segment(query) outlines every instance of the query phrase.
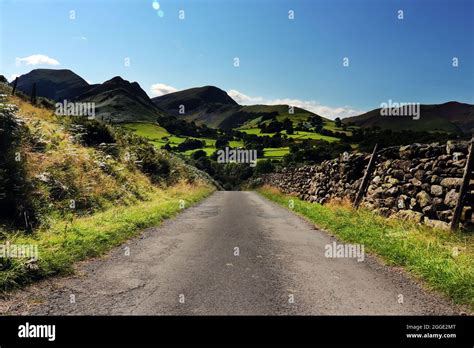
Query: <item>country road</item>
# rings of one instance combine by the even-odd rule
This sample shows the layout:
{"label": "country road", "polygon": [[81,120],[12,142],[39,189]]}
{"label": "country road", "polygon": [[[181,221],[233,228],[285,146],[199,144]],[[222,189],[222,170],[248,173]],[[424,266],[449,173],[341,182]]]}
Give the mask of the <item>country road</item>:
{"label": "country road", "polygon": [[[302,314],[306,315],[359,314],[457,314],[447,301],[425,291],[400,271],[383,265],[373,257],[366,255],[362,263],[353,258],[325,258],[325,246],[337,240],[285,209],[252,192],[224,192],[220,191],[160,226],[145,230],[141,236],[128,242],[102,258],[82,263],[78,268],[77,274],[71,277],[56,277],[21,292],[28,305],[9,309],[20,314],[185,315],[283,315]],[[40,304],[31,306],[32,298]],[[399,295],[403,295],[403,303],[399,303]]]}

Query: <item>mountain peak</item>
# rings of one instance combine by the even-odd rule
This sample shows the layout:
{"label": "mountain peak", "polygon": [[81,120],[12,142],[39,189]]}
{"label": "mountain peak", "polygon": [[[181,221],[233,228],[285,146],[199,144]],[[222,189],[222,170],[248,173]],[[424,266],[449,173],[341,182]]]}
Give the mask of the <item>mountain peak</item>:
{"label": "mountain peak", "polygon": [[129,81],[125,80],[121,77],[120,76],[116,76],[104,82],[103,84],[117,84],[126,82],[129,83]]}
{"label": "mountain peak", "polygon": [[162,104],[168,104],[173,108],[179,105],[175,103],[183,103],[192,109],[201,105],[211,104],[228,105],[237,106],[238,104],[224,91],[218,87],[207,85],[208,86],[197,87],[166,94],[152,99],[157,105]]}
{"label": "mountain peak", "polygon": [[189,89],[191,90],[188,91],[195,90],[197,95],[199,95],[204,101],[208,102],[224,104],[237,105],[237,103],[223,90],[214,86],[208,85],[206,86]]}
{"label": "mountain peak", "polygon": [[28,73],[20,76],[18,79],[17,89],[27,94],[31,93],[32,87],[36,82],[38,96],[42,96],[50,99],[57,100],[69,99],[81,93],[89,87],[89,84],[81,77],[68,69],[34,69]]}

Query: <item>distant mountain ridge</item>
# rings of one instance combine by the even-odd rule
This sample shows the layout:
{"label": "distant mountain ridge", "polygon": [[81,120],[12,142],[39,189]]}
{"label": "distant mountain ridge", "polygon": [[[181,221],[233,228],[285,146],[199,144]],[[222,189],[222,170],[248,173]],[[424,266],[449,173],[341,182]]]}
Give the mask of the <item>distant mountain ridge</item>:
{"label": "distant mountain ridge", "polygon": [[420,105],[420,112],[419,119],[414,119],[408,116],[382,116],[380,108],[372,110],[364,114],[343,119],[343,123],[356,125],[363,128],[378,127],[382,129],[388,129],[400,131],[406,130],[427,131],[437,131],[457,133],[468,133],[474,131],[474,105],[452,101],[442,104],[424,105]]}
{"label": "distant mountain ridge", "polygon": [[36,83],[36,94],[56,101],[62,102],[66,100],[73,102],[91,102],[95,103],[95,118],[100,120],[113,122],[115,123],[141,121],[155,122],[158,116],[162,116],[163,112],[157,107],[153,103],[146,93],[137,82],[130,82],[118,76],[111,79],[101,84],[96,84],[90,85],[82,78],[70,70],[64,69],[36,69],[18,78],[17,89],[29,95],[31,93],[34,83]]}
{"label": "distant mountain ridge", "polygon": [[108,121],[116,123],[124,122],[143,121],[156,122],[157,116],[163,116],[163,112],[156,106],[153,103],[146,93],[137,82],[130,82],[117,76],[101,84],[91,86],[87,91],[74,98],[73,101],[86,102],[91,102],[95,103],[96,109],[96,118],[104,121]]}
{"label": "distant mountain ridge", "polygon": [[28,95],[32,92],[33,84],[36,83],[36,92],[38,96],[42,96],[57,101],[73,98],[87,90],[91,86],[84,79],[70,70],[66,69],[62,69],[58,70],[54,69],[35,69],[28,73],[18,77],[17,89]]}
{"label": "distant mountain ridge", "polygon": [[[269,115],[280,116],[285,115],[290,118],[289,105],[240,105],[231,98],[225,91],[213,86],[202,86],[204,87],[193,88],[171,93],[161,96],[152,99],[153,103],[158,106],[169,114],[188,121],[193,121],[200,125],[205,124],[211,127],[225,129],[232,129],[240,126],[246,122],[250,121],[265,115]],[[309,111],[295,107],[294,113],[304,113],[310,116],[317,115]]]}
{"label": "distant mountain ridge", "polygon": [[[151,99],[137,82],[130,82],[117,76],[101,84],[90,85],[82,77],[67,69],[36,69],[18,78],[17,89],[29,95],[35,82],[37,95],[57,101],[69,100],[73,101],[94,102],[96,106],[96,119],[117,123],[124,122],[155,122],[159,116],[168,115],[216,128],[233,129],[267,116],[291,117],[298,115],[299,120],[316,114],[301,108],[294,108],[295,115],[289,114],[289,105],[240,105],[224,91],[214,86],[197,87],[171,93]],[[420,119],[416,120],[405,116],[381,116],[380,109],[375,109],[361,115],[347,118],[342,122],[362,127],[377,127],[401,131],[405,130],[440,131],[457,133],[474,131],[474,105],[452,101],[446,103],[420,106]]]}
{"label": "distant mountain ridge", "polygon": [[223,119],[229,115],[237,111],[241,106],[231,98],[225,91],[213,86],[204,86],[180,91],[153,98],[152,100],[155,105],[162,109],[170,115],[190,121],[194,121],[198,124],[205,124],[209,126],[218,128]]}

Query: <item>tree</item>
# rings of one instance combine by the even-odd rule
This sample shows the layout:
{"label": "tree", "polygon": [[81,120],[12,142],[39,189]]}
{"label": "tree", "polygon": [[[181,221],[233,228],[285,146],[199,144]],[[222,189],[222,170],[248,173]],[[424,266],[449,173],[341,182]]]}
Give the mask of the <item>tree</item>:
{"label": "tree", "polygon": [[177,151],[182,152],[189,150],[198,149],[204,147],[205,147],[205,142],[197,139],[187,138],[186,138],[184,142],[180,143],[177,147]]}
{"label": "tree", "polygon": [[340,128],[342,124],[342,122],[340,118],[338,116],[335,120],[335,123],[336,127]]}
{"label": "tree", "polygon": [[217,149],[221,149],[229,146],[229,142],[228,139],[224,138],[220,138],[215,141],[215,146]]}
{"label": "tree", "polygon": [[203,150],[198,150],[194,152],[191,157],[195,160],[197,160],[202,157],[206,157],[207,155],[205,151]]}
{"label": "tree", "polygon": [[313,115],[315,116],[311,116],[308,120],[311,125],[315,127],[316,127],[323,124],[323,121],[321,117],[317,115]]}
{"label": "tree", "polygon": [[272,172],[275,168],[273,164],[270,160],[259,160],[256,165],[254,173],[258,175],[260,174],[264,174]]}

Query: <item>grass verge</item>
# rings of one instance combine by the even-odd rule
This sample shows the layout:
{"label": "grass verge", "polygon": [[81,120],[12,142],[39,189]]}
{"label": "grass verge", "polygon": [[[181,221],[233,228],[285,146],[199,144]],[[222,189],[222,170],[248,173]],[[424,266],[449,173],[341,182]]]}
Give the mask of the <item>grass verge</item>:
{"label": "grass verge", "polygon": [[289,207],[289,200],[292,199],[294,203],[293,211],[305,217],[318,226],[328,230],[344,242],[364,244],[365,250],[381,257],[387,264],[401,266],[410,273],[425,283],[428,288],[436,290],[446,295],[458,304],[466,305],[474,312],[474,236],[470,234],[455,233],[435,229],[405,221],[384,218],[364,209],[355,210],[351,208],[349,204],[332,204],[322,205],[303,201],[292,196],[283,194],[273,188],[265,186],[256,190],[263,196],[285,207]]}
{"label": "grass verge", "polygon": [[172,187],[154,190],[150,199],[130,206],[117,206],[90,216],[71,219],[64,219],[56,221],[46,230],[40,230],[29,236],[22,234],[10,234],[7,240],[0,241],[0,245],[8,242],[12,245],[36,245],[39,253],[39,259],[33,263],[21,258],[10,258],[3,264],[8,266],[0,270],[0,293],[38,279],[53,275],[70,273],[73,269],[74,262],[101,255],[108,251],[112,248],[137,235],[145,228],[159,224],[164,220],[177,214],[180,210],[180,200],[185,200],[185,208],[205,198],[213,192],[213,188],[203,184],[187,184],[181,183]]}

